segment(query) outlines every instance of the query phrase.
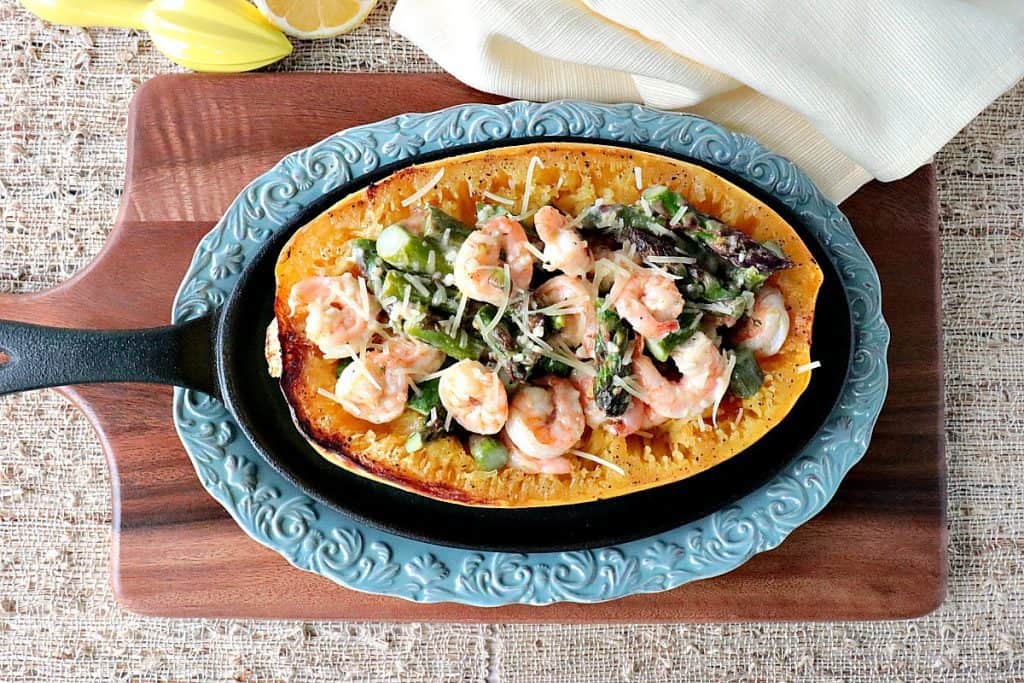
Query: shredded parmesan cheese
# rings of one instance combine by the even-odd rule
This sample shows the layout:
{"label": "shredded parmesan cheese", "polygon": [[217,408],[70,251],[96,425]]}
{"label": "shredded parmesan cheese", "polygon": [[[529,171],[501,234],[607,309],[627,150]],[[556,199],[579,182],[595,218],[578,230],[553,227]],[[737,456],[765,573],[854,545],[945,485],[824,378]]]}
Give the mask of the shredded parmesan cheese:
{"label": "shredded parmesan cheese", "polygon": [[568,452],[579,457],[597,463],[612,470],[625,477],[625,471],[617,465],[588,452],[575,449],[570,449]]}
{"label": "shredded parmesan cheese", "polygon": [[419,278],[414,275],[409,274],[405,274],[406,281],[416,289],[416,291],[424,297],[430,297],[430,292],[420,280]]}
{"label": "shredded parmesan cheese", "polygon": [[596,376],[596,371],[591,365],[580,360],[573,354],[563,349],[557,349],[550,347],[547,349],[541,349],[537,352],[543,356],[562,363],[579,372],[591,376]]}
{"label": "shredded parmesan cheese", "polygon": [[821,367],[822,365],[820,361],[813,361],[806,364],[801,365],[796,368],[796,373],[799,374],[805,373]]}
{"label": "shredded parmesan cheese", "polygon": [[363,313],[363,317],[366,321],[371,319],[370,311],[369,296],[365,279],[362,277],[358,277],[357,279],[360,289],[360,303]]}
{"label": "shredded parmesan cheese", "polygon": [[620,387],[632,396],[645,403],[649,403],[650,400],[646,393],[640,388],[632,378],[623,378],[616,375],[612,377],[612,384]]}
{"label": "shredded parmesan cheese", "polygon": [[317,391],[318,395],[320,395],[333,401],[340,404],[340,400],[338,398],[335,393],[329,391],[322,388],[318,388]]}
{"label": "shredded parmesan cheese", "polygon": [[633,169],[634,170],[635,184],[638,191],[642,190],[643,186],[642,173],[642,169],[638,166]]}
{"label": "shredded parmesan cheese", "polygon": [[731,315],[734,309],[725,302],[713,302],[709,303],[697,302],[691,303],[695,308],[708,311],[722,315]]}
{"label": "shredded parmesan cheese", "polygon": [[383,389],[377,380],[373,377],[372,373],[366,365],[364,360],[360,354],[353,361],[353,362],[368,381],[379,391],[383,391]]}
{"label": "shredded parmesan cheese", "polygon": [[485,198],[491,199],[491,200],[505,205],[510,206],[514,205],[514,200],[492,193],[489,191],[483,191],[482,194]]}
{"label": "shredded parmesan cheese", "polygon": [[670,225],[675,225],[680,223],[686,212],[688,208],[684,203],[670,219],[669,222]]}
{"label": "shredded parmesan cheese", "polygon": [[424,383],[433,379],[437,379],[447,372],[451,368],[443,368],[433,373],[423,376],[419,380],[420,384]]}
{"label": "shredded parmesan cheese", "polygon": [[405,288],[403,301],[402,304],[402,315],[405,316],[408,312],[410,306],[412,286],[408,283]]}
{"label": "shredded parmesan cheese", "polygon": [[490,334],[500,322],[508,307],[511,295],[511,283],[510,266],[506,262],[503,266],[504,277],[503,292],[503,300],[498,308],[497,312],[492,320],[484,329],[484,334]]}
{"label": "shredded parmesan cheese", "polygon": [[445,168],[442,167],[428,182],[407,198],[401,201],[401,207],[407,207],[417,202],[429,192],[441,179],[445,172]]}
{"label": "shredded parmesan cheese", "polygon": [[520,316],[511,316],[511,318],[527,338],[530,341],[542,352],[551,351],[552,347],[545,341],[530,329],[528,300],[524,297],[520,311]]}
{"label": "shredded parmesan cheese", "polygon": [[683,279],[685,277],[673,274],[662,267],[658,265],[653,264],[649,264],[649,269],[659,274],[660,275],[673,280],[678,280]]}
{"label": "shredded parmesan cheese", "polygon": [[622,251],[623,254],[628,260],[633,261],[636,255],[636,250],[635,245],[630,241],[628,240],[623,243]]}
{"label": "shredded parmesan cheese", "polygon": [[649,264],[670,265],[687,265],[696,263],[696,259],[694,257],[684,256],[666,256],[650,255],[644,258]]}
{"label": "shredded parmesan cheese", "polygon": [[543,164],[537,156],[532,156],[529,163],[525,180],[525,187],[519,214],[520,219],[524,218],[527,214],[529,201],[533,188],[533,174],[536,166],[544,168]]}
{"label": "shredded parmesan cheese", "polygon": [[584,309],[582,305],[585,301],[585,297],[574,297],[537,309],[532,309],[529,313],[543,315],[549,317],[578,314],[582,313]]}
{"label": "shredded parmesan cheese", "polygon": [[464,314],[468,298],[467,294],[464,291],[461,295],[455,316],[452,320],[452,323],[449,330],[449,334],[453,335],[460,325]]}
{"label": "shredded parmesan cheese", "polygon": [[543,253],[536,247],[532,244],[528,242],[524,242],[523,245],[536,259],[542,263],[546,263]]}

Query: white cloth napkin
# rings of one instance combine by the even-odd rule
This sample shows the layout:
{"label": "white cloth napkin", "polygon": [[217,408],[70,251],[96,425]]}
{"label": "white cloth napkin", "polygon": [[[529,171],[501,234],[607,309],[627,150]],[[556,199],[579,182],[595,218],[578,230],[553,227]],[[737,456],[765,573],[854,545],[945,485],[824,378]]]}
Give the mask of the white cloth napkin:
{"label": "white cloth napkin", "polygon": [[752,136],[798,163],[827,195],[838,202],[870,179],[893,180],[913,172],[986,106],[1024,75],[1024,0],[729,0],[399,0],[392,16],[391,27],[414,42],[456,77],[479,89],[516,98],[539,100],[574,98],[606,102],[637,101],[657,108],[690,111]]}

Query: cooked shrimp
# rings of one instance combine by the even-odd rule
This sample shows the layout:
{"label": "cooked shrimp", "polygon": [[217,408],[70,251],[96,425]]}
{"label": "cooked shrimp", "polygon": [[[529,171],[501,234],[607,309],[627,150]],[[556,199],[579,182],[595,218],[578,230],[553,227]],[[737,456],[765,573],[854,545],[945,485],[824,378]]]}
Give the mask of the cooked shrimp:
{"label": "cooked shrimp", "polygon": [[616,418],[609,418],[606,414],[597,404],[593,394],[593,385],[594,379],[592,375],[574,372],[570,379],[579,392],[581,402],[587,425],[592,429],[603,429],[616,436],[627,436],[636,432],[652,428],[664,423],[668,419],[653,412],[649,406],[634,397],[624,414]]}
{"label": "cooked shrimp", "polygon": [[565,457],[543,458],[534,458],[526,455],[508,438],[507,434],[503,434],[501,439],[509,453],[509,466],[530,474],[569,474],[572,470],[572,462]]}
{"label": "cooked shrimp", "polygon": [[753,309],[737,328],[734,338],[738,344],[750,349],[758,356],[770,356],[779,352],[788,335],[790,322],[782,293],[774,287],[762,287],[756,294]]}
{"label": "cooked shrimp", "polygon": [[570,219],[552,206],[545,206],[538,210],[534,217],[534,225],[539,236],[545,245],[543,257],[546,270],[560,270],[571,276],[585,276],[593,267],[593,259],[587,243],[574,228],[570,227]]}
{"label": "cooked shrimp", "polygon": [[512,443],[528,457],[542,459],[559,457],[572,448],[583,435],[586,422],[578,391],[568,380],[556,377],[547,377],[539,380],[536,386],[524,386],[513,396],[505,431]]}
{"label": "cooked shrimp", "polygon": [[446,359],[446,354],[438,349],[418,340],[404,337],[394,337],[385,341],[380,351],[370,354],[369,358],[389,370],[403,371],[407,377],[415,381],[438,370]]}
{"label": "cooked shrimp", "polygon": [[506,216],[500,216],[491,220],[481,228],[471,233],[463,243],[457,253],[454,264],[454,277],[457,288],[471,299],[498,305],[505,301],[504,265],[508,266],[512,286],[526,290],[532,278],[533,257],[528,248],[528,239],[522,225]]}
{"label": "cooked shrimp", "polygon": [[637,269],[631,272],[622,272],[618,274],[607,299],[620,316],[627,320],[638,333],[648,339],[657,340],[678,329],[679,325],[677,319],[682,312],[684,305],[683,297],[670,277],[648,269]]}
{"label": "cooked shrimp", "polygon": [[379,304],[366,288],[365,281],[348,272],[338,277],[313,276],[300,281],[293,286],[289,295],[289,304],[292,316],[301,307],[306,307],[305,333],[308,339],[319,347],[325,358],[332,359],[355,356],[354,346],[366,345],[374,331],[376,318],[380,310]]}
{"label": "cooked shrimp", "polygon": [[625,437],[640,431],[646,430],[662,424],[668,419],[654,412],[651,407],[634,397],[626,411],[617,418],[606,421],[604,428],[609,432],[615,435]]}
{"label": "cooked shrimp", "polygon": [[[667,422],[670,418],[664,416],[654,411],[650,406],[643,404],[645,409],[644,411],[643,418],[639,425],[639,430],[648,430],[662,425]],[[640,401],[635,402],[642,403]]]}
{"label": "cooked shrimp", "polygon": [[344,369],[338,379],[335,390],[335,397],[345,410],[354,416],[378,424],[392,421],[402,414],[407,403],[409,379],[415,380],[436,371],[441,365],[446,357],[444,353],[420,341],[408,338],[391,338],[386,341],[381,349],[367,353],[365,359],[357,359]]}
{"label": "cooked shrimp", "polygon": [[376,424],[387,423],[399,417],[405,409],[408,393],[408,385],[405,373],[386,370],[374,363],[356,359],[344,369],[338,378],[334,396],[348,414]]}
{"label": "cooked shrimp", "polygon": [[583,373],[577,370],[570,375],[570,380],[579,393],[580,401],[586,423],[591,429],[600,429],[608,420],[605,412],[598,406],[593,393],[594,376],[588,373]]}
{"label": "cooked shrimp", "polygon": [[670,355],[681,375],[678,380],[670,380],[661,375],[652,361],[638,349],[634,354],[633,365],[634,375],[644,395],[644,399],[654,412],[665,418],[691,418],[700,415],[722,397],[728,387],[730,374],[727,362],[710,337],[701,332],[696,332],[692,337],[674,350]]}
{"label": "cooked shrimp", "polygon": [[463,427],[473,433],[486,435],[498,433],[506,423],[509,415],[509,406],[505,388],[497,374],[477,361],[463,360],[448,368],[441,376],[438,389],[441,402],[450,415]]}
{"label": "cooked shrimp", "polygon": [[583,279],[566,275],[560,275],[552,278],[541,285],[534,294],[536,301],[546,308],[540,310],[548,315],[557,316],[566,324],[555,335],[573,349],[579,348],[578,355],[583,358],[593,357],[597,331],[596,309],[592,299],[590,285]]}

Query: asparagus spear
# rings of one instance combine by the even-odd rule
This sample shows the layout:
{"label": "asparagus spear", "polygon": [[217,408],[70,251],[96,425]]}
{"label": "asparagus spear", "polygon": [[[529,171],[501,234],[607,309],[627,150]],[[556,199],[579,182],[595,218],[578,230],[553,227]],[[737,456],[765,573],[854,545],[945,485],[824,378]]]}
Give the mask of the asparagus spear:
{"label": "asparagus spear", "polygon": [[361,270],[375,296],[379,297],[381,284],[384,278],[386,268],[377,253],[376,244],[373,240],[365,239],[355,239],[350,243],[353,256]]}
{"label": "asparagus spear", "polygon": [[463,330],[456,330],[453,335],[442,328],[437,320],[425,315],[421,320],[406,322],[403,329],[406,335],[431,345],[458,360],[470,359],[477,360],[484,352],[486,348],[482,341]]}
{"label": "asparagus spear", "polygon": [[769,274],[763,272],[756,267],[751,266],[744,268],[730,268],[728,272],[729,281],[734,287],[752,291],[756,291],[768,278]]}
{"label": "asparagus spear", "polygon": [[666,335],[659,340],[645,339],[646,348],[651,355],[659,361],[663,362],[667,361],[672,351],[691,337],[698,329],[703,314],[698,311],[685,310],[679,318],[679,329]]}
{"label": "asparagus spear", "polygon": [[673,232],[662,225],[663,219],[648,214],[634,207],[615,204],[604,204],[588,209],[581,222],[584,236],[592,248],[602,246],[614,251],[621,247],[623,243],[630,242],[640,256],[669,256],[692,255],[693,247],[687,243],[687,238]]}
{"label": "asparagus spear", "polygon": [[700,300],[712,302],[735,298],[740,292],[736,290],[728,288],[714,275],[708,271],[696,265],[687,265],[684,269],[684,279],[680,281],[687,298],[691,300]]}
{"label": "asparagus spear", "polygon": [[729,390],[734,394],[742,398],[753,396],[762,386],[764,379],[764,375],[752,351],[746,348],[740,347],[734,351],[736,360],[730,380]]}
{"label": "asparagus spear", "polygon": [[[452,334],[442,328],[437,317],[430,312],[429,305],[447,311],[457,305],[458,298],[454,290],[445,287],[444,301],[432,294],[429,299],[406,279],[411,274],[399,272],[387,267],[378,253],[379,242],[361,239],[353,241],[353,254],[371,285],[372,291],[390,315],[394,307],[405,301],[405,294],[408,289],[411,311],[403,311],[403,332],[409,336],[429,344],[458,360],[479,358],[486,349],[482,341],[470,335],[464,330],[457,330]],[[435,295],[440,284],[423,284],[427,290],[433,289]],[[400,226],[391,226],[403,230]]]}
{"label": "asparagus spear", "polygon": [[377,238],[376,249],[381,259],[390,265],[401,270],[428,275],[440,274],[442,275],[452,273],[452,264],[446,257],[445,251],[433,239],[417,237],[398,224],[385,228]]}
{"label": "asparagus spear", "polygon": [[411,273],[405,273],[389,268],[385,273],[379,295],[380,300],[388,300],[393,298],[403,302],[408,288],[410,302],[419,306],[434,308],[447,313],[454,313],[458,307],[459,293],[455,288],[446,287],[427,278]]}
{"label": "asparagus spear", "polygon": [[[449,245],[457,249],[471,232],[472,228],[456,218],[435,207],[431,206],[427,208],[427,216],[423,231],[423,236],[436,240],[440,243],[444,240]],[[447,246],[442,243],[442,247]]]}
{"label": "asparagus spear", "polygon": [[473,317],[472,327],[480,333],[492,356],[508,380],[513,383],[525,382],[530,376],[532,369],[537,362],[539,357],[536,350],[524,348],[519,342],[516,330],[506,318],[493,325],[494,317],[498,311],[492,306],[486,305],[481,307]]}
{"label": "asparagus spear", "polygon": [[794,263],[784,256],[780,256],[776,251],[758,242],[741,231],[730,227],[706,215],[697,214],[697,226],[687,228],[686,232],[709,250],[728,263],[737,268],[744,269],[752,267],[766,276],[778,270],[792,267]]}
{"label": "asparagus spear", "polygon": [[497,470],[504,466],[508,459],[508,451],[502,443],[493,437],[476,435],[471,435],[469,439],[470,452],[478,468],[487,471]]}
{"label": "asparagus spear", "polygon": [[594,395],[597,405],[610,417],[620,416],[628,409],[631,397],[625,389],[614,382],[614,377],[629,375],[624,362],[624,354],[630,338],[629,328],[610,308],[602,310],[599,304],[598,315],[599,333],[597,337],[595,349],[598,366],[594,384]]}
{"label": "asparagus spear", "polygon": [[549,375],[553,375],[565,378],[569,377],[572,373],[573,368],[560,361],[548,357],[542,356],[538,360],[533,369],[530,377],[541,377]]}
{"label": "asparagus spear", "polygon": [[[445,408],[438,402],[425,413],[421,426],[412,432],[407,439],[405,445],[406,450],[411,453],[420,450],[430,441],[448,433],[444,427],[447,415]],[[410,408],[413,401],[413,398],[410,402]]]}

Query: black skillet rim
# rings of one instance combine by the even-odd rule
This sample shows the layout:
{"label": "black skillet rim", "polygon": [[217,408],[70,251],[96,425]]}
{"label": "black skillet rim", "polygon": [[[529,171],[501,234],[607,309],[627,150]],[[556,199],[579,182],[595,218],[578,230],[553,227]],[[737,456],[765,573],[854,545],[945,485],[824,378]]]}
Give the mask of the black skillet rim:
{"label": "black skillet rim", "polygon": [[[649,146],[613,140],[567,136],[542,136],[455,146],[407,158],[358,177],[325,194],[279,228],[248,264],[221,310],[216,333],[217,376],[225,402],[254,448],[276,471],[310,497],[364,524],[405,537],[440,545],[490,551],[545,552],[604,547],[659,534],[701,518],[732,503],[772,480],[820,429],[840,395],[849,368],[853,329],[847,297],[825,247],[810,232],[799,215],[781,202],[735,174],[704,161]],[[781,215],[795,229],[811,251],[826,277],[819,296],[812,340],[815,358],[824,362],[790,414],[748,449],[693,477],[645,491],[589,503],[525,509],[473,508],[431,499],[347,472],[323,458],[304,441],[291,421],[291,414],[277,383],[264,372],[262,331],[272,318],[273,265],[280,250],[294,232],[346,196],[407,166],[484,150],[559,142],[595,144],[647,152],[705,167],[752,194]],[[253,287],[267,291],[266,297],[244,296]],[[270,415],[266,415],[267,401],[276,404]],[[248,344],[232,343],[242,337]]]}

